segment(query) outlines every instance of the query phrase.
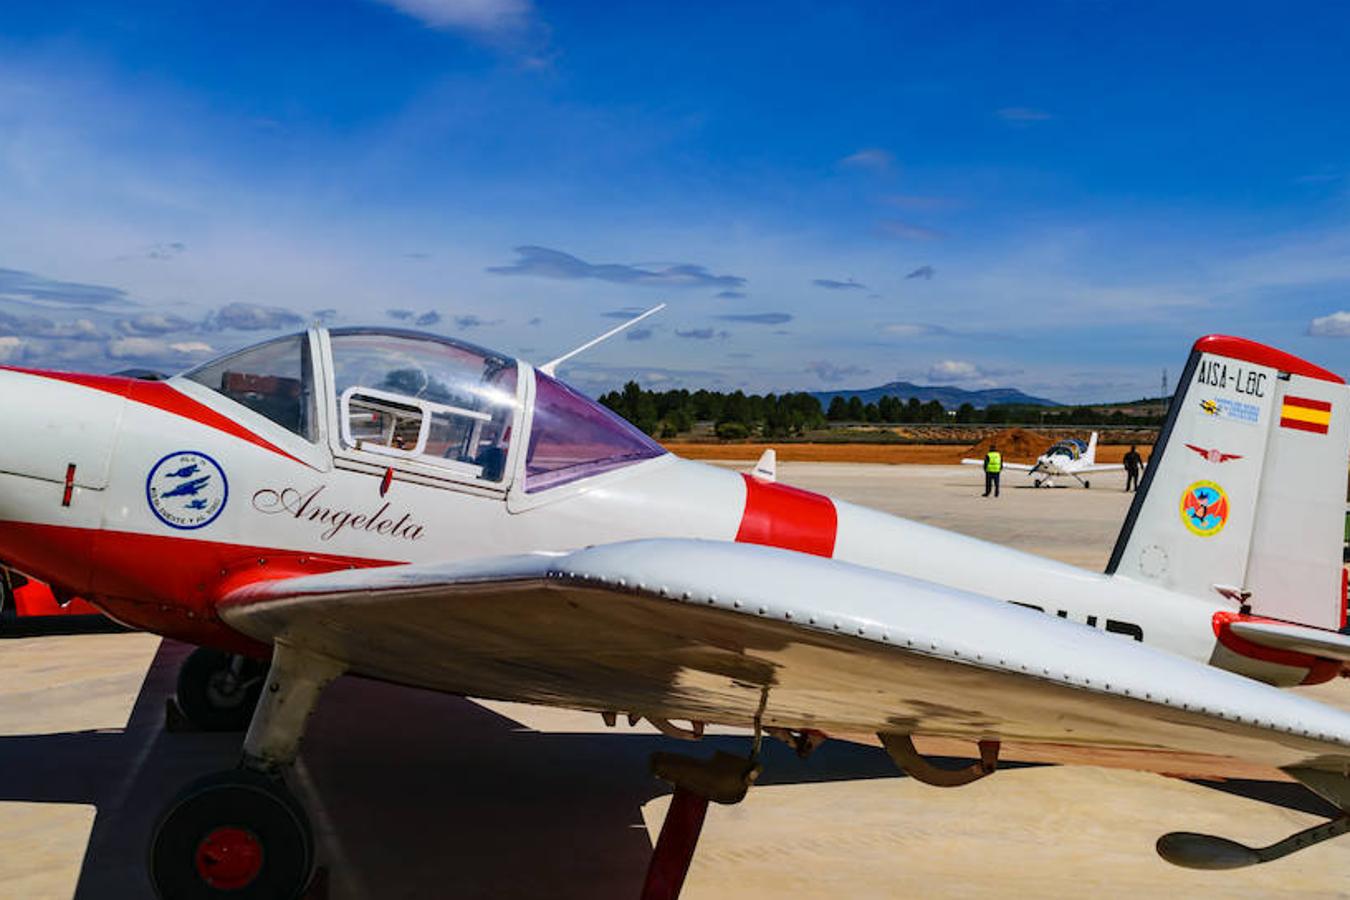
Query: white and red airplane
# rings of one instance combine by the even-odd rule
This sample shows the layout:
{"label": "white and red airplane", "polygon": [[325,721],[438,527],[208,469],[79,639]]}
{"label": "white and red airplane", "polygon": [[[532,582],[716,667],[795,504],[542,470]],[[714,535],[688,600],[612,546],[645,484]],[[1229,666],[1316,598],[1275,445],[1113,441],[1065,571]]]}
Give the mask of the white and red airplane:
{"label": "white and red airplane", "polygon": [[[391,330],[317,328],[240,351],[164,382],[11,368],[0,370],[0,412],[19,438],[0,444],[0,561],[88,600],[123,623],[202,646],[182,668],[179,702],[204,727],[247,727],[240,767],[192,783],[165,809],[150,840],[150,876],[161,897],[290,897],[302,892],[315,864],[308,818],[281,781],[323,687],[343,672],[465,695],[647,717],[668,733],[696,738],[709,723],[753,728],[747,757],[655,755],[653,769],[676,788],[649,872],[645,897],[677,895],[709,800],[737,802],[756,776],[761,733],[791,739],[804,753],[825,737],[881,743],[910,776],[937,785],[957,785],[992,772],[999,758],[1110,765],[1181,775],[1295,780],[1350,811],[1350,714],[1277,688],[1333,678],[1350,657],[1340,550],[1350,433],[1350,392],[1338,375],[1243,338],[1209,336],[1195,343],[1168,420],[1104,574],[1074,568],[776,483],[770,470],[743,475],[679,459],[542,368],[447,338]],[[1157,851],[1178,864],[1215,869],[1262,862],[1350,829],[1346,815],[1262,849],[1186,832],[1163,836]],[[978,745],[979,761],[957,772],[935,766],[924,755]]]}
{"label": "white and red airplane", "polygon": [[[1123,464],[1098,464],[1095,459],[1098,437],[1098,433],[1094,431],[1087,442],[1074,438],[1058,441],[1039,457],[1034,465],[1003,461],[1002,468],[1027,472],[1034,480],[1034,487],[1054,487],[1054,478],[1073,478],[1085,488],[1090,488],[1090,481],[1081,476],[1097,472],[1124,470]],[[966,465],[984,465],[984,460],[967,458],[960,461]]]}

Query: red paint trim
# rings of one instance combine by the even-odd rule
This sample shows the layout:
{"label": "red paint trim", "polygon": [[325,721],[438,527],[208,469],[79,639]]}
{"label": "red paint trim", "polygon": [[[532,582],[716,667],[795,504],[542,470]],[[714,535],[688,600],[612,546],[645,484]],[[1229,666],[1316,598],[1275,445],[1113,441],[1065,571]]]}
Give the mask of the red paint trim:
{"label": "red paint trim", "polygon": [[1224,647],[1241,656],[1265,662],[1297,669],[1307,669],[1307,674],[1300,684],[1307,685],[1324,683],[1335,677],[1342,670],[1342,662],[1310,654],[1267,647],[1243,638],[1232,632],[1231,625],[1235,622],[1258,622],[1278,625],[1287,624],[1277,620],[1261,617],[1250,616],[1228,611],[1217,611],[1212,618],[1212,626],[1217,639]]}
{"label": "red paint trim", "polygon": [[47,584],[31,580],[26,584],[13,590],[13,596],[16,616],[23,618],[32,617],[61,616],[92,616],[101,614],[99,610],[79,598],[72,598],[64,606],[60,603],[52,590]]}
{"label": "red paint trim", "polygon": [[1281,417],[1280,426],[1286,428],[1325,435],[1329,433],[1329,425],[1323,424],[1313,423],[1301,420]]}
{"label": "red paint trim", "polygon": [[832,500],[828,497],[781,484],[765,482],[745,474],[746,502],[736,541],[777,547],[827,557],[832,556],[837,536],[837,511]]}
{"label": "red paint trim", "polygon": [[71,505],[75,481],[75,477],[77,466],[73,463],[69,463],[66,470],[64,481],[64,487],[62,501],[62,507],[68,507]]}
{"label": "red paint trim", "polygon": [[1297,397],[1290,395],[1286,395],[1283,399],[1283,404],[1289,406],[1294,406],[1324,412],[1329,412],[1333,409],[1331,402],[1307,398]]}
{"label": "red paint trim", "polygon": [[1270,367],[1286,372],[1320,380],[1343,384],[1345,380],[1334,373],[1287,353],[1257,342],[1242,338],[1222,335],[1208,335],[1197,340],[1193,347],[1193,351],[1204,352]]}
{"label": "red paint trim", "polygon": [[182,417],[230,435],[308,467],[308,464],[240,425],[230,418],[199,402],[188,397],[166,382],[154,382],[116,376],[81,374],[12,367],[0,367],[5,370],[63,381],[114,395]]}
{"label": "red paint trim", "polygon": [[247,584],[345,569],[397,564],[401,561],[352,557],[167,536],[16,522],[0,522],[0,558],[17,570],[90,600],[112,617],[129,626],[192,643],[257,655],[261,646],[222,623],[218,615],[219,599]]}
{"label": "red paint trim", "polygon": [[641,900],[676,900],[679,896],[694,854],[705,818],[709,800],[683,787],[677,787],[671,800],[645,877]]}

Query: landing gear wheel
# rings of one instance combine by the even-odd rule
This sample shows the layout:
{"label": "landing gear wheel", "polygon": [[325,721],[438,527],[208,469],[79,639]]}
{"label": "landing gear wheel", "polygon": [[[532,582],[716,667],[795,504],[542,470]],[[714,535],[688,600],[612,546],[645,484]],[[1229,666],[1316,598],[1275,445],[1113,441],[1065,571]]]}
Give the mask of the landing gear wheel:
{"label": "landing gear wheel", "polygon": [[177,680],[176,697],[179,708],[190,722],[203,731],[227,732],[247,729],[262,689],[267,664],[208,648],[197,648],[181,664]]}
{"label": "landing gear wheel", "polygon": [[1089,489],[1090,487],[1090,481],[1086,480],[1084,480],[1083,485],[1085,489]]}
{"label": "landing gear wheel", "polygon": [[1034,487],[1038,488],[1042,486],[1042,480],[1038,479],[1037,479],[1035,480],[1034,481]]}
{"label": "landing gear wheel", "polygon": [[314,856],[312,831],[305,813],[280,782],[256,772],[241,769],[209,775],[188,786],[168,806],[153,829],[149,851],[150,876],[157,895],[166,900],[205,900],[224,897],[233,900],[285,900],[300,897],[313,874]]}

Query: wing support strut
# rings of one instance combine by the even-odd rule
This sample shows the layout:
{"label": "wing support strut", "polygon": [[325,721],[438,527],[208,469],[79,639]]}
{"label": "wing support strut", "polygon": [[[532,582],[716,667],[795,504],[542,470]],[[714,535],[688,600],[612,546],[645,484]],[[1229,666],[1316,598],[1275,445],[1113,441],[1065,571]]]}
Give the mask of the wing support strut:
{"label": "wing support strut", "polygon": [[1156,852],[1165,860],[1175,865],[1192,869],[1213,870],[1241,868],[1272,861],[1350,832],[1350,778],[1334,772],[1300,767],[1292,767],[1285,770],[1306,786],[1341,810],[1341,816],[1295,833],[1265,847],[1253,848],[1232,840],[1216,836],[1189,832],[1173,832],[1161,836],[1156,843]]}
{"label": "wing support strut", "polygon": [[968,784],[991,774],[996,770],[1000,746],[999,741],[983,740],[978,742],[980,760],[968,766],[955,770],[938,767],[918,753],[910,735],[879,733],[878,737],[896,765],[909,776],[922,783],[938,787],[956,787]]}

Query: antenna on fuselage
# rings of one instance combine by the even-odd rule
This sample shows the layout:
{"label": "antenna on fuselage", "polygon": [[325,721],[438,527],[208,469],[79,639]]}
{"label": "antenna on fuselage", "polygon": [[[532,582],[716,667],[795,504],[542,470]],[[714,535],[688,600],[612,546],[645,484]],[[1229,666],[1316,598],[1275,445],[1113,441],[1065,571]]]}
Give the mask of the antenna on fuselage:
{"label": "antenna on fuselage", "polygon": [[648,317],[664,309],[667,304],[661,303],[563,355],[539,367],[538,370],[551,377],[555,377],[558,366],[562,363],[617,334]]}

